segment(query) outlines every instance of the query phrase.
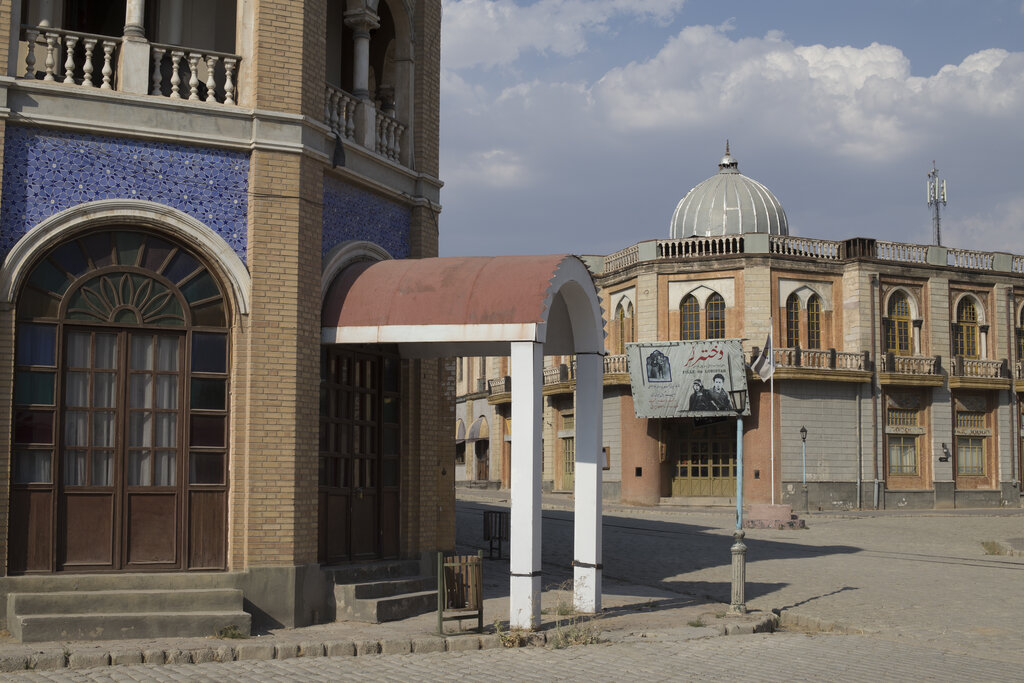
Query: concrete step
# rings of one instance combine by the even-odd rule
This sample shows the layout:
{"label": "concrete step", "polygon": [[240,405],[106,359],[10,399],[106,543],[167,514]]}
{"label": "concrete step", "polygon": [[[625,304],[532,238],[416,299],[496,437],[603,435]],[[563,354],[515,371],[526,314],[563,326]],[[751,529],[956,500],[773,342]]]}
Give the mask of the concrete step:
{"label": "concrete step", "polygon": [[218,588],[229,588],[239,584],[239,572],[151,572],[146,573],[44,574],[5,577],[4,582],[11,592],[22,593],[57,591],[136,590],[167,590]]}
{"label": "concrete step", "polygon": [[97,614],[63,614],[19,615],[7,623],[13,639],[22,642],[35,642],[65,640],[101,640],[133,638],[198,637],[214,635],[221,629],[234,625],[242,633],[249,634],[251,626],[251,615],[241,610],[233,611],[190,612],[180,613],[158,612],[109,613]]}
{"label": "concrete step", "polygon": [[352,584],[337,587],[346,590],[345,596],[360,599],[369,599],[387,597],[404,594],[422,592],[436,589],[437,581],[435,577],[416,576],[408,578]]}
{"label": "concrete step", "polygon": [[332,575],[335,584],[349,584],[415,577],[420,574],[420,563],[416,560],[393,560],[327,567],[323,569]]}
{"label": "concrete step", "polygon": [[232,612],[241,610],[243,602],[242,590],[235,589],[182,589],[178,590],[123,590],[61,591],[41,593],[13,593],[9,596],[8,609],[13,615],[94,614],[146,612]]}
{"label": "concrete step", "polygon": [[437,609],[437,591],[435,590],[421,591],[376,598],[353,599],[347,602],[337,601],[337,621],[357,621],[371,623],[378,623],[398,620],[430,612]]}

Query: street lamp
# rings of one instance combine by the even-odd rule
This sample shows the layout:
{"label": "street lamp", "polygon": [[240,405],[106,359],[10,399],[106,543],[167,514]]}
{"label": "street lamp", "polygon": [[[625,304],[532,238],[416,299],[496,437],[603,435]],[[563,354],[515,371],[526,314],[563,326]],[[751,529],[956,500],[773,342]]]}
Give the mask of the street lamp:
{"label": "street lamp", "polygon": [[747,393],[746,389],[739,389],[729,391],[732,406],[737,416],[737,488],[736,499],[737,503],[736,526],[733,536],[734,542],[731,548],[732,558],[732,589],[730,614],[746,614],[745,595],[745,559],[746,547],[743,541],[745,534],[742,527],[743,504],[742,500],[743,484],[743,412],[746,407]]}
{"label": "street lamp", "polygon": [[802,441],[802,467],[803,471],[802,476],[802,485],[805,504],[805,513],[809,512],[808,503],[808,493],[806,475],[806,440],[808,432],[805,426],[800,427],[800,433]]}

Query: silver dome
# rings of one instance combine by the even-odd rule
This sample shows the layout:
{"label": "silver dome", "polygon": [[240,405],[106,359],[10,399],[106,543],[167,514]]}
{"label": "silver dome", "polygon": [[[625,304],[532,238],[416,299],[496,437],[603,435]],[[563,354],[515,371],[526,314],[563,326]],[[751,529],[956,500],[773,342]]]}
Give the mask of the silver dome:
{"label": "silver dome", "polygon": [[765,233],[779,235],[789,235],[787,218],[781,204],[771,191],[758,182],[739,173],[737,160],[730,155],[727,142],[725,155],[719,163],[719,172],[691,189],[675,208],[670,227],[670,238],[680,238]]}

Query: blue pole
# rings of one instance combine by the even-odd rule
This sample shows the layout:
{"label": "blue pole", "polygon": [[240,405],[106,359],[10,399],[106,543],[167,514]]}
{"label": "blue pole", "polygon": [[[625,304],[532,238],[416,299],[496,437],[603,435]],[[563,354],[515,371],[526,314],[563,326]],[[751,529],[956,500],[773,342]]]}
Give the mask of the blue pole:
{"label": "blue pole", "polygon": [[802,442],[802,467],[803,471],[802,476],[802,483],[806,488],[806,443],[805,438]]}
{"label": "blue pole", "polygon": [[736,500],[737,505],[736,520],[736,526],[737,530],[742,529],[743,503],[742,494],[743,496],[743,419],[742,415],[737,415],[737,483],[736,487],[737,491]]}

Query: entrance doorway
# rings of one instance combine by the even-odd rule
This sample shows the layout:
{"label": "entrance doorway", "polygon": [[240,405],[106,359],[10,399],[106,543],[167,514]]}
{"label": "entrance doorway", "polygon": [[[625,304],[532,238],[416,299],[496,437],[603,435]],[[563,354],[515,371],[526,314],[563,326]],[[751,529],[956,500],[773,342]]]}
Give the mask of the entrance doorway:
{"label": "entrance doorway", "polygon": [[479,481],[487,481],[489,477],[489,443],[485,440],[477,440],[474,445],[476,466],[475,469],[475,479]]}
{"label": "entrance doorway", "polygon": [[319,561],[326,564],[398,557],[400,427],[400,360],[397,353],[384,347],[361,347],[336,345],[324,347],[322,359],[319,478]]}
{"label": "entrance doorway", "polygon": [[733,423],[729,420],[702,427],[693,427],[689,420],[676,420],[674,427],[669,433],[670,452],[673,453],[672,497],[733,497],[736,491],[736,454],[735,431]]}

